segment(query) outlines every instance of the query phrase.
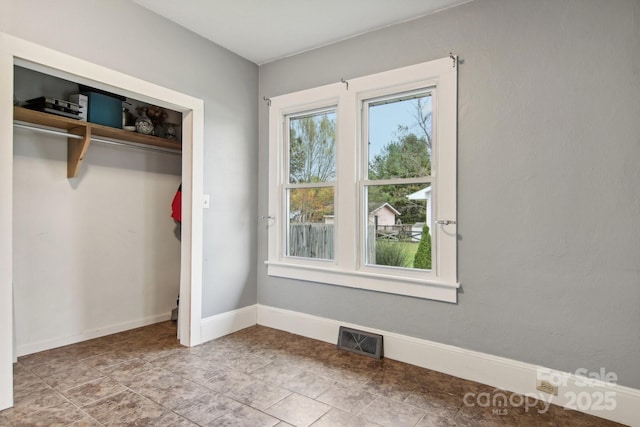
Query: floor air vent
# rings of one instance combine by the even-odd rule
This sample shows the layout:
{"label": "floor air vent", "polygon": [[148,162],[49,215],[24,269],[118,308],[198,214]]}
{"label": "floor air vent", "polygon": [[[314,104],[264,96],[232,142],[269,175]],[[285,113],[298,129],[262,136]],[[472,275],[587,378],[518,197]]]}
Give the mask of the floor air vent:
{"label": "floor air vent", "polygon": [[382,335],[374,334],[341,326],[339,330],[338,345],[337,343],[338,348],[378,359],[383,358],[383,344]]}

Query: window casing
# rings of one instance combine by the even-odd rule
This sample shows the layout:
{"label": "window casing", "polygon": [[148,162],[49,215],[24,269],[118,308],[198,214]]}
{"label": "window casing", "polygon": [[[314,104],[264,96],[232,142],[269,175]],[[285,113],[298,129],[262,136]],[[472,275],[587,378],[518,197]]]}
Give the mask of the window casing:
{"label": "window casing", "polygon": [[[269,275],[452,302],[457,300],[456,148],[457,106],[457,62],[450,57],[367,76],[272,98],[269,113],[269,249],[267,262]],[[407,109],[422,121],[418,131],[400,125],[395,139],[381,143],[372,141],[379,137],[376,123],[389,120],[392,125],[396,112]],[[423,235],[430,236],[430,264],[418,264],[413,253]],[[317,147],[323,147],[323,160],[317,160]],[[424,234],[423,223],[429,225],[429,234]],[[398,256],[396,248],[404,247]]]}

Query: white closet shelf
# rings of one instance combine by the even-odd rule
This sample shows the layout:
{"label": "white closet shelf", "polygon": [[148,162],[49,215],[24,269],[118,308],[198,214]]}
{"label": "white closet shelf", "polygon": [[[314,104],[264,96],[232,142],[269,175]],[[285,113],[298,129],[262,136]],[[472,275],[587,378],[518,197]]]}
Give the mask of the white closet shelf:
{"label": "white closet shelf", "polygon": [[[167,139],[137,133],[101,125],[41,112],[20,107],[14,107],[14,121],[66,130],[71,136],[67,138],[68,148],[67,152],[68,156],[67,173],[68,178],[77,177],[83,160],[92,138],[99,141],[98,137],[107,138],[118,141],[128,142],[138,146],[151,148],[156,147],[161,151],[181,152],[181,144]],[[110,141],[99,140],[104,143]]]}

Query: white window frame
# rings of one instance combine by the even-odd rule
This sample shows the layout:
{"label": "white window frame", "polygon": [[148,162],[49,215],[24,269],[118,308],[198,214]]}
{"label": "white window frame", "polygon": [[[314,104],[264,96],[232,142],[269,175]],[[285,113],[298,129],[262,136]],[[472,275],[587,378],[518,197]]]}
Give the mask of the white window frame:
{"label": "white window frame", "polygon": [[[380,73],[271,98],[269,114],[269,218],[267,271],[268,275],[450,302],[457,302],[457,226],[456,222],[457,202],[457,62],[456,58],[448,57]],[[432,173],[430,180],[432,191],[434,227],[431,231],[434,250],[431,270],[406,269],[365,264],[363,251],[366,222],[363,204],[367,170],[366,149],[363,145],[363,102],[369,99],[421,89],[431,92],[433,97],[433,122]],[[334,236],[336,236],[333,260],[286,257],[286,206],[285,187],[288,176],[287,128],[287,116],[336,105],[336,171]]]}

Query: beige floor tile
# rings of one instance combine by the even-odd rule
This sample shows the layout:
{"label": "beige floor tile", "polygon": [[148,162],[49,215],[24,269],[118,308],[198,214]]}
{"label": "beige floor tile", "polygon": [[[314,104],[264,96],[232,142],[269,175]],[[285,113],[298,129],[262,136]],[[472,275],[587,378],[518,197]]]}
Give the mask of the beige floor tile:
{"label": "beige floor tile", "polygon": [[14,368],[14,376],[13,380],[14,386],[13,390],[15,399],[19,399],[21,397],[37,391],[49,388],[49,386],[41,379],[35,375],[27,368],[21,366],[18,368]]}
{"label": "beige floor tile", "polygon": [[107,377],[103,377],[96,380],[88,382],[78,386],[62,391],[62,394],[73,403],[79,406],[83,406],[99,400],[111,395],[119,393],[126,390],[125,386]]}
{"label": "beige floor tile", "polygon": [[273,405],[265,410],[266,413],[293,425],[300,427],[305,427],[310,425],[321,417],[332,408],[330,406],[304,396],[294,393]]}
{"label": "beige floor tile", "polygon": [[83,410],[88,413],[91,417],[104,424],[109,424],[135,412],[147,410],[153,410],[158,406],[148,399],[137,394],[127,389],[126,391],[110,396],[82,407]]}
{"label": "beige floor tile", "polygon": [[294,377],[283,383],[282,386],[288,389],[311,398],[316,398],[327,391],[335,385],[336,381],[308,372],[304,371]]}
{"label": "beige floor tile", "polygon": [[147,426],[151,427],[162,426],[171,426],[177,423],[184,421],[184,418],[173,412],[159,405],[146,405],[139,407],[107,425],[112,426]]}
{"label": "beige floor tile", "polygon": [[65,426],[85,418],[86,414],[75,406],[68,402],[64,402],[55,406],[43,409],[12,420],[12,424],[15,426]]}
{"label": "beige floor tile", "polygon": [[42,363],[29,367],[32,373],[42,378],[46,378],[66,372],[77,367],[77,358],[70,356],[65,356],[59,358],[48,360]]}
{"label": "beige floor tile", "polygon": [[174,409],[200,396],[209,392],[207,388],[185,379],[177,375],[170,374],[159,378],[154,377],[147,380],[147,381],[130,386],[134,391],[170,409]]}
{"label": "beige floor tile", "polygon": [[258,427],[272,427],[279,423],[279,420],[255,409],[244,405],[241,405],[240,407],[205,425],[213,427],[241,427],[245,426]]}
{"label": "beige floor tile", "polygon": [[140,375],[144,375],[154,369],[153,365],[140,359],[134,358],[113,366],[96,368],[103,374],[117,381],[127,385]]}
{"label": "beige floor tile", "polygon": [[87,417],[74,422],[73,423],[68,425],[68,427],[100,427],[103,425],[102,424],[95,420],[87,416]]}
{"label": "beige floor tile", "polygon": [[223,367],[212,374],[208,379],[198,383],[212,390],[225,394],[233,392],[235,390],[239,390],[254,382],[256,379],[246,374],[235,371],[229,368]]}
{"label": "beige floor tile", "polygon": [[589,415],[576,411],[563,408],[563,407],[552,405],[549,410],[553,416],[555,425],[559,427],[570,427],[568,426],[577,427],[611,427],[618,426],[619,424],[602,418]]}
{"label": "beige floor tile", "polygon": [[363,390],[395,400],[399,401],[403,401],[408,398],[411,393],[417,390],[418,386],[411,380],[406,378],[403,373],[399,373],[394,371],[384,371],[378,373],[362,387]]}
{"label": "beige floor tile", "polygon": [[463,404],[463,396],[456,396],[445,393],[436,392],[429,390],[413,391],[403,402],[425,410],[431,413],[437,413],[446,417],[453,417],[458,411]]}
{"label": "beige floor tile", "polygon": [[123,350],[117,349],[111,349],[83,360],[83,363],[96,369],[101,370],[114,366],[133,359],[133,356],[128,352]]}
{"label": "beige floor tile", "polygon": [[338,426],[343,427],[380,427],[380,424],[374,423],[356,416],[350,413],[334,408],[333,408],[312,425],[315,427],[334,427]]}
{"label": "beige floor tile", "polygon": [[254,382],[238,390],[233,390],[229,393],[225,394],[229,397],[259,410],[264,410],[291,394],[292,392],[276,385],[265,382],[256,379]]}
{"label": "beige floor tile", "polygon": [[23,417],[39,411],[45,409],[59,406],[67,402],[65,398],[61,394],[54,390],[47,387],[46,389],[42,389],[23,396],[16,396],[14,400],[14,407],[6,410],[0,413],[11,421],[15,419]]}
{"label": "beige floor tile", "polygon": [[19,357],[18,362],[25,366],[31,367],[57,359],[67,356],[67,351],[63,348],[55,348],[48,350],[44,351],[23,356]]}
{"label": "beige floor tile", "polygon": [[425,415],[415,427],[457,427],[458,425],[454,419],[455,415],[453,416],[447,416],[440,413],[435,413],[427,412]]}
{"label": "beige floor tile", "polygon": [[104,377],[104,375],[99,371],[80,363],[75,363],[74,367],[64,372],[49,376],[43,379],[47,384],[56,390],[63,391]]}
{"label": "beige floor tile", "polygon": [[216,419],[221,417],[228,413],[232,412],[242,406],[242,404],[216,392],[210,391],[210,392],[184,403],[175,409],[175,412],[201,425],[205,425]]}
{"label": "beige floor tile", "polygon": [[271,360],[261,355],[247,354],[241,357],[237,357],[233,359],[228,360],[221,362],[226,366],[239,372],[248,373],[261,368],[271,363]]}
{"label": "beige floor tile", "polygon": [[423,417],[426,413],[426,411],[413,406],[396,401],[385,397],[380,396],[367,407],[360,412],[359,416],[369,421],[378,423],[384,426],[394,427],[415,426]]}
{"label": "beige floor tile", "polygon": [[281,384],[301,373],[301,371],[298,367],[292,366],[292,364],[286,361],[271,361],[267,364],[249,372],[252,377],[277,384]]}
{"label": "beige floor tile", "polygon": [[370,405],[376,398],[376,396],[360,389],[354,389],[342,384],[336,384],[330,389],[318,397],[317,400],[357,416],[361,411]]}

